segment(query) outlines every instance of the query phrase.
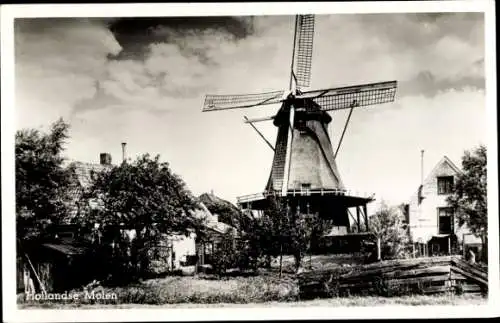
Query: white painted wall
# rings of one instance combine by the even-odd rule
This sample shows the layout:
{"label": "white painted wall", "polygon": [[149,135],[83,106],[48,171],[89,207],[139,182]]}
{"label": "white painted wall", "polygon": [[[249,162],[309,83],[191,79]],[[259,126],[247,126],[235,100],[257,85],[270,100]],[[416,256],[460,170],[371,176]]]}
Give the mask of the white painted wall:
{"label": "white painted wall", "polygon": [[187,237],[184,235],[172,235],[170,238],[172,242],[172,249],[174,253],[175,251],[174,269],[177,269],[181,267],[180,262],[185,261],[187,256],[191,256],[196,255],[196,246],[195,242],[196,236],[193,232]]}
{"label": "white painted wall", "polygon": [[[446,201],[447,195],[438,195],[437,178],[441,176],[455,176],[455,181],[459,172],[458,168],[445,156],[434,168],[424,181],[423,185],[422,194],[424,198],[419,206],[418,201],[418,189],[410,199],[409,208],[409,220],[410,232],[413,242],[421,242],[426,243],[435,235],[439,234],[438,221],[438,208],[448,206]],[[454,230],[460,244],[464,233],[470,232],[466,226],[459,227],[455,216]]]}

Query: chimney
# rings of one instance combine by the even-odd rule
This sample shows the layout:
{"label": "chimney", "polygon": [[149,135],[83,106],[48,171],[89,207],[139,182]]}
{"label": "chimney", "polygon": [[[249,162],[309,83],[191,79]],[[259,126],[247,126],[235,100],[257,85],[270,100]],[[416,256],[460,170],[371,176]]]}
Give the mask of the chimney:
{"label": "chimney", "polygon": [[112,159],[111,160],[111,155],[108,153],[100,153],[100,164],[103,165],[111,165]]}
{"label": "chimney", "polygon": [[421,185],[423,185],[424,168],[424,150],[421,150]]}
{"label": "chimney", "polygon": [[126,143],[124,142],[121,143],[122,149],[122,161],[125,162],[126,160]]}

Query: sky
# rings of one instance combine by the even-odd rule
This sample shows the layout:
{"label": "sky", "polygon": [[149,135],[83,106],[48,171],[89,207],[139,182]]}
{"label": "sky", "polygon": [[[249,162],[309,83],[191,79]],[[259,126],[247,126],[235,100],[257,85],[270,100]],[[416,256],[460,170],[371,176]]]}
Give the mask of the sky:
{"label": "sky", "polygon": [[[110,152],[114,163],[121,162],[121,142],[127,142],[127,157],[134,159],[144,153],[159,154],[186,183],[195,195],[210,191],[234,203],[237,196],[262,192],[270,172],[273,152],[251,127],[243,122],[243,118],[272,116],[280,106],[273,105],[246,109],[211,112],[201,112],[205,94],[235,94],[287,89],[289,82],[294,20],[293,16],[246,16],[242,17],[138,18],[18,18],[15,22],[15,93],[16,129],[33,128],[44,129],[61,116],[72,125],[65,153],[68,159],[99,163],[99,153]],[[354,110],[337,158],[338,169],[347,188],[376,194],[376,198],[393,204],[407,202],[420,183],[420,150],[424,150],[424,173],[428,173],[445,154],[460,167],[463,151],[486,142],[486,121],[484,61],[484,17],[482,13],[385,13],[365,14],[317,15],[310,90],[383,81],[398,80],[395,103],[358,108]],[[344,125],[348,111],[331,112],[330,134],[335,148]],[[262,122],[255,125],[274,144],[277,130],[271,122]]]}

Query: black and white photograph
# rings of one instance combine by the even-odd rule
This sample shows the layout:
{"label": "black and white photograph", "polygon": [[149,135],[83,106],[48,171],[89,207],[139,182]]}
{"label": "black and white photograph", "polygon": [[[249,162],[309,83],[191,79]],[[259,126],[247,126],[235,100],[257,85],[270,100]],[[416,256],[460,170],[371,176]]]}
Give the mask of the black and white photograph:
{"label": "black and white photograph", "polygon": [[2,5],[2,182],[3,298],[9,321],[189,320],[228,319],[435,317],[495,316],[499,299],[498,196],[494,1],[410,1],[404,2],[295,3],[46,5]]}

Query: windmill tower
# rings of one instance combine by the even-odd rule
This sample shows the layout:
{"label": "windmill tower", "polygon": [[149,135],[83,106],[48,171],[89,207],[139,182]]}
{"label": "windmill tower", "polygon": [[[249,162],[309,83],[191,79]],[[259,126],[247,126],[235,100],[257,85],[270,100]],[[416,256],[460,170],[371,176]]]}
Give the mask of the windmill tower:
{"label": "windmill tower", "polygon": [[[306,204],[309,212],[316,212],[325,218],[332,219],[336,225],[349,227],[349,208],[356,208],[358,228],[360,224],[360,213],[364,215],[365,224],[367,223],[366,204],[374,200],[372,196],[365,196],[350,192],[344,185],[336,165],[336,157],[352,112],[354,108],[390,102],[394,100],[397,81],[383,82],[320,90],[302,91],[310,84],[314,31],[314,15],[296,15],[294,40],[289,87],[288,90],[262,93],[238,95],[206,95],[203,112],[229,109],[248,108],[272,104],[282,104],[275,116],[251,120],[245,117],[245,122],[251,125],[274,151],[274,155],[270,175],[264,192],[241,197],[237,200],[242,207],[261,211],[267,207],[267,196],[271,194],[286,199],[288,204],[295,209],[300,209]],[[335,152],[328,131],[328,126],[332,119],[328,112],[343,109],[351,109]],[[255,127],[254,123],[273,119],[273,123],[278,129],[276,143],[274,148]]]}

